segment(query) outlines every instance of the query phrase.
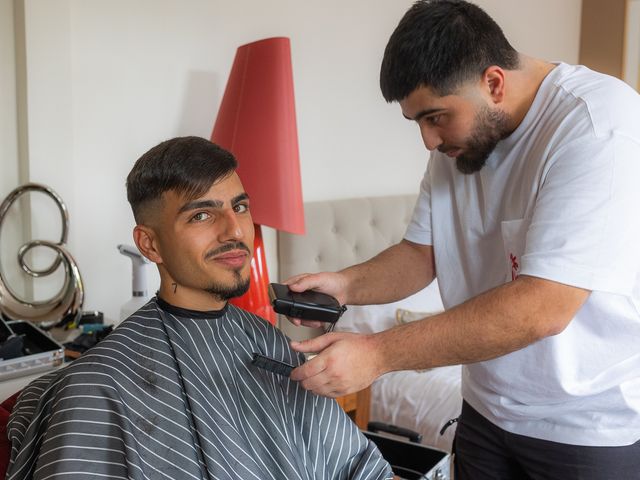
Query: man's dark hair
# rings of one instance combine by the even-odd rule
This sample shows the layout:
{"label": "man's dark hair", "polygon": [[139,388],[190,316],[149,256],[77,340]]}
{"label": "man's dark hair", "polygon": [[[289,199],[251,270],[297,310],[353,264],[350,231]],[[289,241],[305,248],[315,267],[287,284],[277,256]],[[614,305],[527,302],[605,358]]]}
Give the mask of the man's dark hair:
{"label": "man's dark hair", "polygon": [[204,194],[216,181],[227,176],[237,168],[237,161],[231,153],[211,142],[200,137],[190,136],[170,139],[152,148],[138,159],[128,176],[126,181],[127,197],[132,208],[135,220],[139,225],[143,220],[145,208],[155,201],[160,199],[165,192],[173,191],[189,199],[197,198]]}
{"label": "man's dark hair", "polygon": [[405,14],[391,36],[385,50],[380,73],[380,86],[386,102],[401,101],[417,88],[427,86],[440,96],[451,94],[465,82],[481,74],[492,64],[508,70],[517,69],[519,64],[518,53],[510,44],[495,21],[478,6],[461,0],[418,0]]}

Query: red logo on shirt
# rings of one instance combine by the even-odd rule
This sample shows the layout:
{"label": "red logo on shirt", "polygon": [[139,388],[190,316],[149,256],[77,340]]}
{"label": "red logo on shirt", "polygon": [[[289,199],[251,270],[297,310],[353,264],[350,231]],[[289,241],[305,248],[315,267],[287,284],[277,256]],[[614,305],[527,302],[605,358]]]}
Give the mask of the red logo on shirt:
{"label": "red logo on shirt", "polygon": [[511,253],[510,252],[511,268],[512,280],[514,280],[518,277],[519,265],[517,257]]}

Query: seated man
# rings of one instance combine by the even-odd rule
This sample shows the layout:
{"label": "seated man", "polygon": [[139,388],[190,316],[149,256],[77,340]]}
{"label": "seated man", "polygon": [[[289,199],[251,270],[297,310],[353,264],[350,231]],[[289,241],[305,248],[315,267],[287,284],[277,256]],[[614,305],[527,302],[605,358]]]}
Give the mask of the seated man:
{"label": "seated man", "polygon": [[127,178],[127,192],[137,225],[133,233],[137,247],[159,268],[161,283],[157,296],[117,327],[107,338],[65,368],[41,377],[24,390],[11,416],[8,429],[12,450],[7,479],[63,477],[67,478],[204,479],[373,479],[392,478],[391,470],[374,445],[368,441],[334,401],[306,391],[295,382],[251,365],[253,351],[297,365],[305,359],[291,350],[284,334],[260,318],[227,303],[230,298],[243,294],[249,286],[249,267],[253,244],[253,227],[248,198],[235,171],[236,161],[230,153],[201,138],[185,137],[166,141],[148,151],[137,162]]}

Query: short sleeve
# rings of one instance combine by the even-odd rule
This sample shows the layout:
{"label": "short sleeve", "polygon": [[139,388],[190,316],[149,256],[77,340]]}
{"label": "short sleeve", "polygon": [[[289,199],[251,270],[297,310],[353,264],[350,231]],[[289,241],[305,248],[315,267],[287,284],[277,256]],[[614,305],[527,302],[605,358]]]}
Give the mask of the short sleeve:
{"label": "short sleeve", "polygon": [[522,258],[521,274],[536,276],[587,289],[629,295],[634,287],[640,256],[637,243],[640,238],[640,221],[635,211],[640,202],[640,189],[637,184],[640,177],[640,145],[631,138],[615,134],[605,138],[596,138],[571,142],[554,154],[540,188],[526,237],[525,253]]}
{"label": "short sleeve", "polygon": [[427,166],[420,188],[420,192],[410,221],[406,230],[404,238],[409,241],[424,245],[433,245],[431,218],[431,193],[432,161],[430,160]]}

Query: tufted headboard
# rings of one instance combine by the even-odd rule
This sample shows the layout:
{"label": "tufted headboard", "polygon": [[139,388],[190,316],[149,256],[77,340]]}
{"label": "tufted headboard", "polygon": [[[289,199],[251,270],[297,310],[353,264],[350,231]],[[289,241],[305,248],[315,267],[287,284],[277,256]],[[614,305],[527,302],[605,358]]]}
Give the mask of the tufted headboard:
{"label": "tufted headboard", "polygon": [[[334,271],[367,260],[402,239],[414,208],[416,195],[359,198],[311,202],[305,203],[306,235],[300,235],[278,232],[278,258],[279,276],[281,281],[300,273],[324,271]],[[279,322],[281,327],[292,338],[305,338],[320,333],[307,329],[291,329],[288,321]]]}
{"label": "tufted headboard", "polygon": [[398,242],[402,239],[411,216],[416,199],[416,195],[401,195],[311,202],[305,203],[306,235],[296,235],[283,232],[278,232],[278,258],[280,280],[285,279],[298,273],[340,269],[367,260],[389,246]]}

